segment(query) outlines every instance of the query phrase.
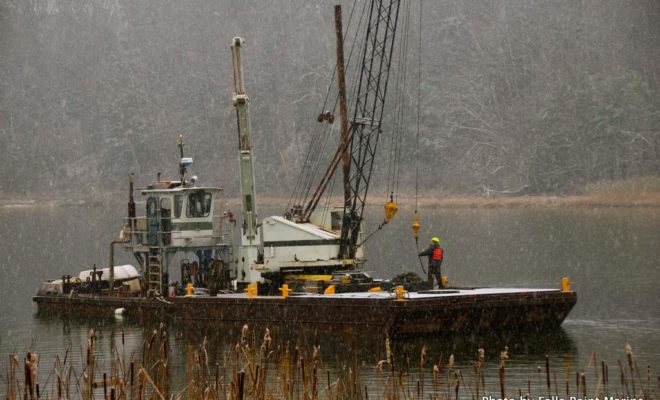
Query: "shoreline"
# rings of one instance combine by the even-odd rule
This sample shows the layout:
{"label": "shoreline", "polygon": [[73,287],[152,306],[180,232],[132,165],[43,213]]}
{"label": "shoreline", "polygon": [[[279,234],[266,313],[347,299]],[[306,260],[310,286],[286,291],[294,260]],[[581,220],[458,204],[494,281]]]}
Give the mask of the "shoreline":
{"label": "shoreline", "polygon": [[[427,194],[417,199],[417,205],[422,207],[487,209],[500,208],[556,208],[560,207],[579,208],[614,208],[660,207],[660,192],[601,193],[563,196],[556,195],[526,196],[468,197],[453,195],[443,195]],[[95,196],[81,196],[74,199],[54,196],[49,199],[27,198],[13,199],[0,199],[0,209],[4,210],[38,208],[44,208],[80,206],[98,204],[123,204],[127,200],[122,196],[108,193]],[[288,203],[289,198],[273,196],[258,196],[258,202],[262,208],[268,204],[277,205],[284,205]],[[376,207],[386,203],[389,199],[384,196],[373,196],[367,206]],[[411,197],[403,197],[396,200],[399,206],[415,204],[415,199]],[[240,206],[240,198],[236,197],[224,198],[224,203],[229,206]],[[341,204],[341,198],[334,198],[333,204]]]}

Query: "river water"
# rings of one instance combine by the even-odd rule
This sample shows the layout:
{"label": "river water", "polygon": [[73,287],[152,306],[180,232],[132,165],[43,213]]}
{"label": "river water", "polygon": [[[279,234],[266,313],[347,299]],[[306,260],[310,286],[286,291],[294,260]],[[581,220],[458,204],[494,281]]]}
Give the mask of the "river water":
{"label": "river water", "polygon": [[[443,272],[452,284],[464,286],[559,287],[562,276],[568,276],[578,294],[578,302],[559,332],[536,335],[498,335],[474,337],[448,337],[393,338],[393,350],[400,360],[418,360],[422,345],[427,345],[430,362],[446,363],[450,354],[454,354],[458,365],[468,369],[479,347],[485,348],[487,364],[494,368],[486,376],[486,385],[496,392],[498,353],[508,345],[511,392],[541,381],[536,368],[544,365],[546,353],[559,378],[559,386],[578,371],[589,370],[592,359],[607,361],[613,370],[617,360],[626,360],[625,345],[630,344],[640,368],[651,367],[653,376],[660,371],[660,208],[453,209],[426,207],[420,210],[421,233],[420,246],[426,245],[427,236],[440,236],[445,253]],[[155,329],[130,320],[62,320],[37,317],[31,299],[41,281],[107,263],[110,242],[119,231],[125,206],[121,205],[86,205],[0,209],[0,298],[3,310],[0,319],[0,360],[7,360],[7,354],[37,351],[42,372],[69,348],[72,360],[82,360],[88,330],[93,327],[97,332],[99,360],[107,362],[114,347],[130,358],[142,350],[144,339]],[[359,366],[361,379],[376,392],[379,386],[375,364],[384,357],[384,335],[378,332],[367,337],[335,332],[329,326],[326,331],[309,333],[273,330],[274,341],[282,343],[310,335],[321,344],[324,369],[333,373],[344,370],[348,359]],[[411,231],[412,211],[403,209],[395,220],[367,242],[368,270],[374,277],[385,278],[406,271],[421,272]],[[192,349],[208,336],[211,356],[217,359],[240,337],[240,327],[216,326],[203,327],[169,326],[172,388],[185,387],[187,365]],[[380,208],[368,209],[368,233],[382,220]],[[253,326],[249,331],[256,337],[262,335],[265,327]],[[129,255],[117,255],[117,264],[133,262]],[[0,376],[4,377],[7,366],[4,361],[0,363]],[[588,373],[591,389],[598,383]],[[0,393],[4,394],[5,381],[0,381]]]}

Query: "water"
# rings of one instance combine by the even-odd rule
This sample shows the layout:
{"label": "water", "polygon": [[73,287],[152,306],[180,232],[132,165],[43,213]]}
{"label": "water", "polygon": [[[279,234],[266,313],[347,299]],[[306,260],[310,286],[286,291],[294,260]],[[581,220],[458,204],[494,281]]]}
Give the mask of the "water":
{"label": "water", "polygon": [[[660,369],[660,298],[657,287],[660,277],[660,208],[536,209],[443,209],[421,208],[421,246],[426,246],[427,237],[440,236],[445,253],[443,272],[452,284],[470,286],[558,287],[562,276],[569,276],[578,295],[578,302],[559,333],[525,336],[500,334],[496,336],[393,338],[393,351],[401,362],[409,358],[412,372],[417,364],[422,344],[427,344],[430,363],[446,363],[450,353],[454,354],[468,381],[469,367],[479,347],[484,347],[489,371],[486,376],[487,387],[497,394],[497,367],[500,349],[509,346],[511,390],[541,381],[535,370],[544,364],[547,353],[558,375],[561,388],[565,379],[586,368],[594,351],[598,360],[605,359],[613,370],[617,360],[625,361],[625,344],[631,343],[640,367],[650,365],[655,373]],[[144,340],[156,327],[129,320],[62,320],[37,317],[31,298],[41,280],[77,273],[93,264],[107,265],[109,244],[119,230],[125,207],[120,204],[0,209],[0,299],[4,307],[0,319],[0,358],[13,352],[37,351],[44,369],[69,348],[72,362],[81,361],[88,330],[95,327],[98,337],[99,363],[108,367],[112,348],[117,348],[126,358],[139,357]],[[384,356],[384,337],[379,331],[367,337],[336,333],[329,326],[326,332],[273,331],[273,338],[281,345],[288,340],[322,343],[322,368],[335,374],[346,367],[350,354],[356,352],[362,380],[375,391],[383,378],[374,367]],[[421,273],[415,243],[410,234],[411,212],[402,210],[395,220],[367,243],[368,269],[374,277],[387,277],[410,270]],[[174,327],[168,327],[171,348],[172,388],[183,388],[191,354],[205,336],[209,338],[211,359],[220,360],[240,335],[240,326]],[[368,230],[374,229],[381,218],[379,208],[370,209]],[[128,254],[116,254],[116,264],[133,262]],[[249,327],[254,337],[261,337],[264,327]],[[279,211],[262,209],[262,215]],[[5,364],[0,363],[0,372],[4,377]]]}

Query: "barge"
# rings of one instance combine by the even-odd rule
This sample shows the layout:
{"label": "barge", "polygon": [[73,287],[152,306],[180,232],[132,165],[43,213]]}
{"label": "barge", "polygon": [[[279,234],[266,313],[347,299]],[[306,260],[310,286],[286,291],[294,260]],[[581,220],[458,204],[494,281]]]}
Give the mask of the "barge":
{"label": "barge", "polygon": [[[41,314],[104,316],[118,312],[139,318],[169,318],[179,321],[259,322],[269,324],[318,325],[354,328],[383,329],[392,333],[477,332],[499,330],[546,330],[559,327],[578,299],[565,278],[562,289],[482,288],[434,288],[433,281],[415,281],[401,277],[390,280],[375,280],[363,271],[365,241],[363,214],[378,137],[382,131],[383,110],[398,16],[399,0],[371,0],[366,39],[352,117],[349,122],[345,96],[341,13],[336,8],[338,101],[340,105],[341,139],[320,182],[309,199],[295,204],[280,215],[258,219],[248,103],[244,88],[241,61],[242,38],[232,40],[234,91],[232,99],[237,114],[239,171],[242,210],[239,218],[221,207],[219,187],[198,186],[198,177],[187,175],[194,159],[184,156],[183,136],[179,136],[179,177],[173,180],[164,180],[159,173],[155,182],[139,190],[145,198],[145,216],[137,216],[132,174],[129,174],[129,197],[126,217],[119,237],[111,241],[107,268],[87,270],[75,278],[64,274],[61,279],[45,282],[33,300]],[[340,206],[317,207],[340,162],[342,164],[344,201]],[[136,261],[135,273],[120,273],[114,263],[115,247],[132,253]],[[385,219],[379,230],[394,217],[398,208],[392,195],[385,207]],[[319,114],[318,122],[332,124],[334,116],[330,111]],[[234,245],[234,229],[240,230],[240,244]],[[419,227],[416,217],[412,228],[416,240]]]}
{"label": "barge", "polygon": [[537,332],[557,329],[576,303],[576,293],[550,289],[527,289],[481,288],[477,289],[433,290],[406,293],[403,298],[397,298],[396,294],[385,292],[348,293],[331,295],[299,294],[286,297],[265,295],[249,298],[247,294],[223,294],[212,297],[179,297],[166,299],[134,298],[115,298],[100,296],[37,296],[33,299],[39,307],[39,313],[64,316],[91,316],[95,317],[110,316],[119,308],[133,319],[171,319],[175,322],[218,322],[297,326],[321,326],[341,329],[345,328],[395,334],[423,334],[486,333],[498,331],[518,332]]}

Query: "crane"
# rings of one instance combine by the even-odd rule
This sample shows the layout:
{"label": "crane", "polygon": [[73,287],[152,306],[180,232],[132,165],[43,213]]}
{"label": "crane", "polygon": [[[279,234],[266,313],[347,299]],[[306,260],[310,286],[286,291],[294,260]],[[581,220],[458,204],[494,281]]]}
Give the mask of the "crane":
{"label": "crane", "polygon": [[240,186],[243,216],[241,243],[238,262],[242,277],[249,279],[250,264],[256,261],[259,256],[258,249],[261,244],[257,227],[256,193],[255,186],[253,154],[250,142],[250,135],[249,100],[245,92],[241,59],[241,48],[244,40],[239,37],[235,37],[231,44],[233,65],[234,91],[232,100],[236,110],[238,133]]}
{"label": "crane", "polygon": [[[327,168],[324,178],[318,186],[315,195],[295,219],[278,216],[263,217],[257,224],[253,160],[249,142],[250,128],[247,108],[248,102],[243,85],[240,51],[242,40],[235,37],[232,46],[235,91],[233,101],[236,108],[239,139],[240,175],[243,221],[243,232],[237,267],[237,287],[242,288],[251,283],[269,281],[271,289],[288,279],[324,279],[340,271],[353,270],[364,262],[359,244],[363,213],[380,132],[401,0],[371,0],[368,6],[366,38],[362,52],[356,94],[349,122],[345,101],[342,108],[343,138]],[[340,161],[343,162],[344,181],[344,203],[340,209],[314,211]],[[338,44],[338,69],[343,69],[342,52],[341,11],[336,9]]]}
{"label": "crane", "polygon": [[376,152],[380,135],[390,70],[400,8],[400,0],[372,0],[369,7],[368,22],[366,30],[366,39],[362,56],[358,87],[347,139],[341,142],[313,196],[306,206],[301,219],[307,221],[315,209],[342,158],[349,154],[348,166],[344,165],[344,200],[339,255],[339,259],[351,259],[355,257],[358,246],[358,240]]}

